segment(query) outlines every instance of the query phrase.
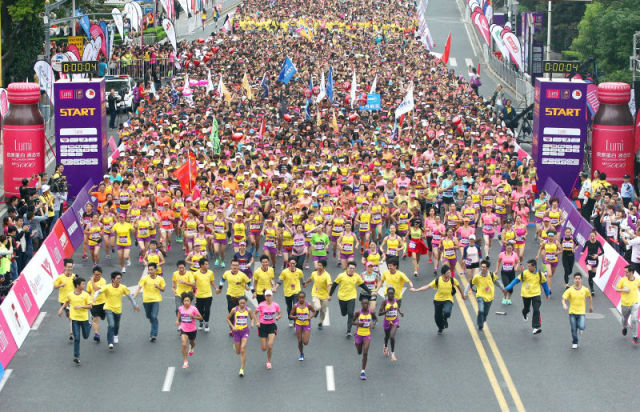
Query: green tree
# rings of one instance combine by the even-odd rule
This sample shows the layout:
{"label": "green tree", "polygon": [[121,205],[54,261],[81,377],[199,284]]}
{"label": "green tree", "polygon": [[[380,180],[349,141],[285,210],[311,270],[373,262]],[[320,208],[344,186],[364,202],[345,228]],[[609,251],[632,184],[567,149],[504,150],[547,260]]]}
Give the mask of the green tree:
{"label": "green tree", "polygon": [[640,2],[636,0],[621,0],[605,1],[597,0],[587,6],[584,16],[578,26],[578,35],[573,41],[571,49],[576,52],[580,60],[584,61],[591,57],[595,57],[599,68],[600,80],[631,82],[631,73],[629,69],[629,58],[632,54],[633,35],[636,31],[640,31]]}
{"label": "green tree", "polygon": [[22,81],[26,78],[33,78],[33,68],[37,55],[41,53],[43,48],[44,31],[42,19],[39,15],[44,9],[44,0],[0,0],[0,6],[2,30],[2,60],[4,85],[12,81]]}
{"label": "green tree", "polygon": [[[570,46],[573,40],[578,34],[578,30],[577,26],[585,12],[585,3],[567,2],[554,2],[552,10],[552,31],[551,48],[553,51],[560,52],[567,50]],[[544,30],[538,35],[537,40],[546,45],[547,29],[547,10],[548,4],[546,1],[532,0],[522,0],[520,3],[520,11],[528,11],[545,12]],[[520,25],[520,19],[517,24]]]}

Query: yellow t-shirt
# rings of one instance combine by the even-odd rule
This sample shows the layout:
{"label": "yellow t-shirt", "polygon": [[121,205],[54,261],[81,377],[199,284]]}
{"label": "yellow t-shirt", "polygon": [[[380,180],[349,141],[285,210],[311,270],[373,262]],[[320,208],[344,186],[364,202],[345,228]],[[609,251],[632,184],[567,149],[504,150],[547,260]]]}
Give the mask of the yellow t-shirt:
{"label": "yellow t-shirt", "polygon": [[[86,282],[86,290],[92,298],[97,291],[103,289],[106,285],[105,279],[101,277],[99,281],[94,285],[94,281],[90,280]],[[94,304],[97,305],[104,304],[106,299],[104,295],[100,294],[97,298]]]}
{"label": "yellow t-shirt", "polygon": [[75,274],[71,274],[70,276],[67,276],[63,273],[58,276],[54,281],[54,286],[64,285],[58,289],[59,291],[58,302],[62,303],[66,302],[66,298],[69,293],[73,292],[74,287],[73,284],[73,279],[75,278]]}
{"label": "yellow t-shirt", "polygon": [[563,293],[562,298],[563,300],[568,299],[570,305],[569,310],[569,314],[584,315],[586,312],[586,300],[590,295],[590,289],[582,285],[580,289],[577,289],[573,286],[569,288]]}
{"label": "yellow t-shirt", "polygon": [[83,306],[91,304],[91,298],[89,294],[85,291],[83,291],[78,295],[73,291],[68,293],[64,300],[69,302],[68,309],[69,307],[69,319],[77,321],[88,321],[89,317],[89,309],[77,309],[74,307],[83,305]]}
{"label": "yellow t-shirt", "polygon": [[343,301],[355,299],[357,298],[357,292],[356,287],[364,283],[361,277],[356,272],[350,277],[346,272],[342,272],[335,280],[335,284],[336,282],[339,286],[338,299]]}
{"label": "yellow t-shirt", "polygon": [[105,300],[105,304],[104,309],[109,310],[116,314],[122,313],[122,297],[131,294],[130,290],[125,286],[121,284],[117,287],[113,287],[111,283],[100,290],[103,290],[99,296],[104,296]]}
{"label": "yellow t-shirt", "polygon": [[223,279],[227,280],[228,284],[227,295],[233,297],[239,297],[245,295],[245,285],[251,281],[243,272],[239,271],[234,275],[230,270],[223,273]]}
{"label": "yellow t-shirt", "polygon": [[193,292],[193,287],[182,283],[178,283],[179,280],[193,284],[195,281],[193,274],[193,272],[187,271],[182,275],[177,271],[175,271],[172,276],[172,281],[176,284],[176,288],[175,295],[180,297],[182,293],[189,292]]}
{"label": "yellow t-shirt", "polygon": [[271,281],[275,276],[273,268],[271,267],[268,268],[267,271],[263,271],[262,266],[255,270],[253,276],[256,293],[260,295],[264,294],[264,289],[271,289],[272,286]]}
{"label": "yellow t-shirt", "polygon": [[444,281],[440,275],[438,280],[438,284],[436,286],[436,280],[434,280],[429,284],[431,288],[433,288],[437,290],[433,300],[440,301],[449,301],[453,302],[453,297],[452,290],[454,286],[459,286],[457,279],[451,278],[447,281]]}
{"label": "yellow t-shirt", "polygon": [[331,277],[329,273],[325,271],[321,274],[319,274],[315,270],[311,275],[314,285],[312,291],[312,295],[319,299],[324,300],[328,299],[329,295],[329,291],[331,284]]}
{"label": "yellow t-shirt", "polygon": [[402,299],[402,290],[405,283],[409,281],[408,277],[402,272],[398,270],[393,274],[387,269],[382,275],[381,279],[384,283],[386,280],[385,293],[387,287],[392,286],[395,290],[395,296],[397,300]]}
{"label": "yellow t-shirt", "polygon": [[196,283],[196,298],[205,298],[212,297],[212,292],[211,283],[214,282],[215,278],[213,271],[209,270],[205,273],[202,273],[199,269],[193,273]]}
{"label": "yellow t-shirt", "polygon": [[286,298],[300,292],[301,288],[300,281],[304,276],[302,270],[296,269],[292,272],[289,268],[285,268],[280,274],[279,279],[283,282],[284,288],[284,294]]}
{"label": "yellow t-shirt", "polygon": [[522,274],[517,277],[523,284],[521,291],[521,297],[532,297],[541,295],[541,284],[546,282],[546,276],[542,273],[532,273],[525,269]]}
{"label": "yellow t-shirt", "polygon": [[621,300],[620,304],[623,306],[631,306],[639,302],[638,288],[640,285],[640,279],[634,278],[631,282],[626,276],[620,279],[617,285],[617,289],[627,288],[631,291],[627,292],[621,292]]}
{"label": "yellow t-shirt", "polygon": [[162,296],[160,290],[155,287],[156,285],[161,288],[165,288],[166,284],[164,278],[156,275],[156,279],[152,279],[150,275],[145,275],[139,282],[139,286],[142,287],[143,299],[143,303],[158,302],[162,301]]}
{"label": "yellow t-shirt", "polygon": [[475,275],[472,280],[472,284],[477,286],[476,297],[480,297],[486,302],[491,302],[494,298],[494,284],[497,279],[496,274],[490,272],[484,276],[480,274]]}
{"label": "yellow t-shirt", "polygon": [[116,234],[116,244],[120,246],[131,246],[131,240],[130,233],[133,228],[132,224],[127,222],[123,223],[119,222],[114,225],[113,229]]}

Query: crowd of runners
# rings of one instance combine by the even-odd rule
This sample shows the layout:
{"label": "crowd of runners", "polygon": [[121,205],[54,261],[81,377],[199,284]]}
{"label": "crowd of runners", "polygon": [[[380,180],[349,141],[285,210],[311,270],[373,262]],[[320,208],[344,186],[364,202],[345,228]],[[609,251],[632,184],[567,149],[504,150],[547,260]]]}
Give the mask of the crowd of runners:
{"label": "crowd of runners", "polygon": [[[62,313],[69,310],[69,339],[74,341],[74,361],[79,362],[80,336],[100,341],[99,318],[108,321],[107,345],[111,351],[117,344],[123,297],[128,296],[135,311],[142,306],[150,324],[149,340],[158,339],[158,304],[170,294],[175,300],[175,323],[181,335],[183,367],[188,367],[199,329],[208,333],[213,294],[225,293],[228,307],[226,321],[241,363],[239,375],[244,377],[247,342],[255,326],[269,370],[279,320],[285,316],[296,334],[301,362],[314,322],[321,331],[327,308],[336,290],[340,313],[346,317],[346,337],[353,340],[362,360],[361,379],[366,379],[367,354],[375,326],[382,321],[384,352],[393,362],[403,299],[409,294],[435,289],[434,310],[438,335],[446,330],[456,295],[478,301],[477,329],[482,332],[494,299],[511,306],[514,288],[521,283],[522,317],[531,321],[533,335],[541,334],[540,297],[550,298],[553,283],[565,288],[561,303],[568,306],[574,349],[588,310],[592,310],[593,276],[603,249],[593,234],[588,242],[588,288],[574,270],[576,242],[570,229],[566,231],[558,200],[548,196],[536,186],[536,166],[530,158],[521,155],[510,131],[463,77],[459,77],[426,50],[416,35],[417,19],[413,2],[369,1],[247,1],[236,11],[234,34],[216,34],[204,40],[179,44],[179,61],[191,80],[206,80],[210,73],[216,86],[212,89],[175,76],[167,86],[145,95],[136,113],[118,131],[125,149],[92,193],[96,203],[86,205],[84,257],[93,263],[93,274],[85,279],[75,276],[71,259],[55,282]],[[634,343],[638,343],[637,331],[638,282],[632,272],[617,285],[626,310],[623,333],[631,316]],[[198,171],[194,188],[188,188],[173,172],[190,161]],[[359,110],[361,95],[374,89],[381,97],[380,111]],[[397,119],[394,112],[411,87],[415,90],[415,109]],[[277,80],[285,57],[289,57],[298,70],[287,86]],[[143,264],[146,270],[134,292],[123,285],[139,279],[126,271],[133,259]],[[332,70],[332,99],[316,85]],[[407,275],[398,269],[402,260],[411,259],[414,272]],[[171,250],[181,255],[175,269],[165,264]],[[524,249],[536,251],[536,259],[525,260]],[[413,280],[432,280],[415,289]],[[282,288],[286,310],[277,303]],[[357,77],[354,103],[353,72]],[[257,308],[247,302],[256,298]]]}

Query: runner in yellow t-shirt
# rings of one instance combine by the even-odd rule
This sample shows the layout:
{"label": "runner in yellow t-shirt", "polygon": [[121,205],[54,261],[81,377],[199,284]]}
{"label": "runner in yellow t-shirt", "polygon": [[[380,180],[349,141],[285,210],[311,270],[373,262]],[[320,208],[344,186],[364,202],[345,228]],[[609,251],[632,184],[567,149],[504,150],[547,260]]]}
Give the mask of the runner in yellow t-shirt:
{"label": "runner in yellow t-shirt", "polygon": [[638,318],[639,296],[638,290],[640,287],[640,279],[635,277],[633,266],[629,265],[624,268],[625,277],[621,278],[614,290],[621,293],[621,301],[620,301],[622,316],[622,334],[626,336],[629,323],[631,321],[631,328],[636,331],[636,336],[633,337],[634,344],[640,344],[638,325]]}
{"label": "runner in yellow t-shirt", "polygon": [[104,311],[106,315],[108,326],[107,338],[108,348],[113,351],[114,345],[118,343],[118,336],[122,310],[122,297],[127,296],[132,304],[135,311],[140,311],[140,307],[135,302],[129,289],[125,286],[121,284],[122,274],[119,272],[111,272],[111,284],[105,286],[98,290],[93,296],[94,306],[100,298],[104,303]]}
{"label": "runner in yellow t-shirt", "polygon": [[91,326],[89,322],[89,310],[92,307],[90,295],[85,291],[86,283],[85,279],[77,276],[73,281],[74,290],[66,296],[63,304],[58,311],[58,316],[62,317],[63,310],[69,308],[69,317],[72,323],[72,327],[74,344],[74,357],[73,361],[77,364],[81,363],[79,357],[80,341],[81,335],[85,340],[89,337],[91,330]]}
{"label": "runner in yellow t-shirt", "polygon": [[[574,281],[574,285],[565,290],[562,296],[562,303],[564,310],[568,310],[570,322],[572,338],[572,349],[578,349],[578,335],[584,331],[585,327],[586,301],[588,298],[589,302],[589,312],[593,312],[593,300],[591,294],[590,289],[582,285],[582,273],[576,273],[573,275]],[[566,301],[569,300],[569,307],[567,306]]]}

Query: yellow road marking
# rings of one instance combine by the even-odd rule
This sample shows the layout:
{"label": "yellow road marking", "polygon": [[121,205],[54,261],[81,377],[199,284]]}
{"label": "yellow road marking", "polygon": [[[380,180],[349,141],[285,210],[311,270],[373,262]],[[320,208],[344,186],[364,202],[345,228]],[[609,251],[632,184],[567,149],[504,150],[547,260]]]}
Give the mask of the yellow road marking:
{"label": "yellow road marking", "polygon": [[[502,375],[516,407],[517,411],[522,412],[526,411],[516,387],[513,381],[491,332],[488,324],[485,323],[483,330],[486,338],[489,344],[489,346],[495,358]],[[465,272],[464,272],[459,264],[456,265],[456,270],[465,289],[468,283]],[[475,298],[469,298],[470,302],[477,315],[478,312],[478,307]]]}
{"label": "yellow road marking", "polygon": [[459,293],[457,293],[456,297],[468,329],[472,337],[473,341],[489,380],[489,382],[493,390],[501,410],[502,411],[509,411],[509,408],[506,399],[498,381],[490,361],[479,337],[474,324],[471,318],[469,311]]}

